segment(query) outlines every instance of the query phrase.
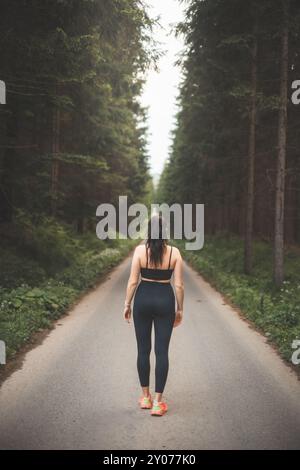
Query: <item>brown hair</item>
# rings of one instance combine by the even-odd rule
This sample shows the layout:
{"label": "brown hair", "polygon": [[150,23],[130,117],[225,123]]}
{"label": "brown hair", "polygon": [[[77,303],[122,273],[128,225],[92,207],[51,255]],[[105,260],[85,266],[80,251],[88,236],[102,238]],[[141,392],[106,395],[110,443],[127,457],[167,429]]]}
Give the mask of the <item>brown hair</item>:
{"label": "brown hair", "polygon": [[165,251],[167,243],[167,235],[166,224],[161,214],[152,216],[148,223],[148,236],[146,246],[150,248],[150,261],[155,267],[162,264],[163,259],[163,255]]}

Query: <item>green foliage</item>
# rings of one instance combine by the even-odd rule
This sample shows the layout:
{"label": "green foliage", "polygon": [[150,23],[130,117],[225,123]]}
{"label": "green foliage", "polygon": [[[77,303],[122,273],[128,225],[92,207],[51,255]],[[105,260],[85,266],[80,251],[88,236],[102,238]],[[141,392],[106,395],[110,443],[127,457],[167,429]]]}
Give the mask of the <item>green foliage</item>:
{"label": "green foliage", "polygon": [[[12,356],[22,345],[29,340],[33,332],[51,326],[53,320],[59,318],[83,291],[96,285],[100,278],[121,261],[126,254],[136,245],[137,241],[131,240],[109,240],[105,241],[97,239],[96,233],[87,232],[82,238],[76,234],[72,228],[44,217],[37,226],[31,225],[28,218],[26,228],[18,235],[28,243],[22,245],[19,239],[15,239],[16,245],[8,245],[1,250],[1,259],[0,316],[0,338],[6,342],[8,357]],[[35,261],[31,257],[33,250],[36,256]]]}
{"label": "green foliage", "polygon": [[18,254],[3,248],[0,249],[1,266],[0,275],[0,286],[10,288],[16,287],[26,282],[30,282],[31,285],[35,285],[46,279],[46,272],[44,268],[38,264],[38,262],[31,259],[26,256],[22,256]]}
{"label": "green foliage", "polygon": [[84,247],[79,237],[75,237],[72,228],[66,224],[60,223],[52,217],[42,216],[39,217],[38,223],[33,223],[37,216],[31,216],[27,213],[19,211],[15,218],[14,225],[19,236],[14,240],[18,247],[28,254],[28,255],[42,264],[49,273],[73,263],[78,256],[80,256],[84,249]]}
{"label": "green foliage", "polygon": [[269,281],[272,267],[272,250],[270,244],[260,241],[254,241],[254,268],[252,276],[243,275],[241,261],[242,257],[243,241],[236,236],[206,236],[204,247],[198,252],[184,250],[184,243],[173,239],[173,243],[177,244],[182,251],[186,260],[220,291],[226,295],[234,305],[240,308],[243,314],[267,335],[268,340],[275,344],[285,359],[289,361],[292,354],[291,344],[294,339],[300,339],[300,259],[298,251],[292,248],[286,250],[286,268],[288,280],[284,281],[283,287],[279,290]]}
{"label": "green foliage", "polygon": [[[1,78],[6,81],[10,97],[5,108],[1,108],[0,131],[0,181],[5,197],[0,194],[1,202],[0,219],[12,221],[18,208],[35,214],[54,215],[68,223],[75,221],[82,232],[82,221],[93,224],[96,207],[102,202],[114,202],[119,194],[126,194],[131,202],[137,202],[145,197],[150,177],[146,144],[146,111],[138,99],[144,83],[144,73],[150,65],[154,65],[159,54],[155,41],[150,37],[153,22],[148,15],[144,1],[128,0],[111,1],[107,0],[58,0],[39,2],[28,0],[21,3],[17,0],[4,0],[1,5],[0,31],[2,39],[0,47],[2,61]],[[54,172],[54,155],[57,166]]]}
{"label": "green foliage", "polygon": [[3,289],[0,290],[0,321],[1,339],[5,341],[7,349],[7,354],[9,358],[23,343],[28,341],[33,333],[39,329],[51,326],[51,321],[59,317],[64,311],[67,306],[75,299],[78,294],[74,288],[66,285],[50,281],[42,283],[39,288],[30,288],[26,283],[13,290]]}
{"label": "green foliage", "polygon": [[[280,101],[280,69],[281,43],[279,39],[283,14],[283,2],[272,0],[228,0],[224,1],[202,0],[190,0],[186,5],[184,20],[177,25],[177,33],[183,35],[185,46],[178,63],[182,66],[183,76],[178,96],[178,109],[170,154],[161,176],[156,197],[158,202],[197,203],[205,203],[205,232],[215,234],[219,231],[226,230],[239,235],[243,234],[246,208],[249,142],[249,116],[253,89],[252,70],[254,37],[257,41],[257,84],[256,88],[255,169],[254,234],[269,239],[273,236],[273,216],[276,167],[274,162],[278,151],[278,112]],[[288,126],[286,188],[286,242],[300,243],[299,218],[299,129],[300,125],[298,107],[293,104],[288,95]],[[299,45],[300,35],[299,21],[300,3],[295,0],[291,0],[289,20],[289,67],[288,86],[299,77],[300,67]]]}
{"label": "green foliage", "polygon": [[154,65],[159,54],[151,33],[154,21],[148,16],[145,1],[127,0],[58,0],[38,2],[34,0],[2,0],[0,24],[1,79],[5,80],[9,94],[6,107],[0,107],[0,236],[1,240],[0,303],[0,337],[7,342],[9,355],[19,348],[35,330],[51,324],[51,320],[58,317],[82,291],[91,286],[113,266],[117,264],[137,241],[117,240],[99,241],[95,234],[97,206],[102,203],[117,203],[119,195],[128,195],[128,203],[149,201],[152,192],[146,141],[146,112],[139,100],[148,66]]}

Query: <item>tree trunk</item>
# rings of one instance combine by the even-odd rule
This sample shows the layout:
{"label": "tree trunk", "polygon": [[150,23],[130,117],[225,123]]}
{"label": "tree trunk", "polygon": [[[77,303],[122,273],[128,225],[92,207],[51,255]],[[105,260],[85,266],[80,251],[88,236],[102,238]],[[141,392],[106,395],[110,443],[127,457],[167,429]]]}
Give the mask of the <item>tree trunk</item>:
{"label": "tree trunk", "polygon": [[[57,211],[58,190],[59,176],[59,164],[58,155],[59,151],[60,129],[60,111],[58,105],[54,104],[53,108],[52,125],[52,163],[51,186],[51,205],[52,203],[51,212],[54,217]],[[58,84],[55,84],[55,95],[58,96]]]}
{"label": "tree trunk", "polygon": [[11,113],[7,118],[5,144],[8,146],[4,149],[0,164],[1,183],[0,200],[0,222],[12,222],[14,215],[15,183],[15,179],[14,175],[16,162],[16,146],[18,135],[19,116],[17,106],[13,103],[10,108]]}
{"label": "tree trunk", "polygon": [[289,0],[282,0],[283,13],[281,41],[281,62],[280,85],[280,103],[278,129],[278,153],[276,179],[275,196],[275,216],[274,239],[274,262],[273,273],[275,285],[279,287],[282,283],[284,278],[284,206],[285,180],[286,151],[287,131],[287,98],[288,76],[288,38],[289,30],[288,26],[289,6]]}
{"label": "tree trunk", "polygon": [[248,174],[247,191],[246,210],[245,233],[244,260],[244,270],[246,274],[250,274],[252,270],[253,258],[253,224],[254,202],[254,188],[255,166],[256,138],[256,105],[257,83],[257,19],[256,17],[253,32],[253,43],[251,53],[251,99],[250,104],[249,127],[248,158]]}

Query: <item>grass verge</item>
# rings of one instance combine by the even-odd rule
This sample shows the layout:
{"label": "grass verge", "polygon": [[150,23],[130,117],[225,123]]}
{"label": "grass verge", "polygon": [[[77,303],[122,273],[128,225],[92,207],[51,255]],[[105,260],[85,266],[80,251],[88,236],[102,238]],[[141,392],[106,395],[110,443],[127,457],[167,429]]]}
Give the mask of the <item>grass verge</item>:
{"label": "grass verge", "polygon": [[274,286],[272,279],[272,248],[269,243],[261,241],[254,241],[254,256],[253,271],[251,275],[243,274],[243,240],[235,236],[216,235],[218,236],[206,236],[203,248],[198,251],[191,251],[185,250],[183,241],[174,240],[173,242],[182,252],[183,257],[208,281],[230,300],[232,304],[238,307],[246,318],[262,331],[269,341],[276,346],[283,358],[291,363],[292,354],[296,351],[292,346],[293,340],[300,340],[300,256],[298,250],[291,248],[285,248],[285,280],[283,286],[279,289]]}
{"label": "grass verge", "polygon": [[[16,221],[12,229],[14,233],[9,233],[10,227],[6,231],[7,237],[0,250],[1,263],[0,282],[0,340],[5,342],[7,360],[13,358],[18,350],[29,341],[34,333],[50,327],[53,322],[65,313],[68,308],[78,299],[83,292],[95,286],[100,279],[123,259],[133,248],[138,241],[132,240],[98,240],[95,233],[87,233],[82,236],[77,235],[72,228],[49,219],[45,219],[36,225],[30,222]],[[22,226],[16,227],[19,222]]]}

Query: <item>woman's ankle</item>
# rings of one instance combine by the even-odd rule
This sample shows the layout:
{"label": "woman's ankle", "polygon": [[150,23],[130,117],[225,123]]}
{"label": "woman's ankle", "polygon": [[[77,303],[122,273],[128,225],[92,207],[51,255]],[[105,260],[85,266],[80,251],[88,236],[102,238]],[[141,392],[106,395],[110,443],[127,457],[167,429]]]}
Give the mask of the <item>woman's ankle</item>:
{"label": "woman's ankle", "polygon": [[154,399],[155,403],[159,403],[162,402],[162,394],[160,393],[158,394],[157,392]]}
{"label": "woman's ankle", "polygon": [[150,393],[149,389],[147,388],[143,388],[142,391],[144,397],[149,398],[151,394]]}

